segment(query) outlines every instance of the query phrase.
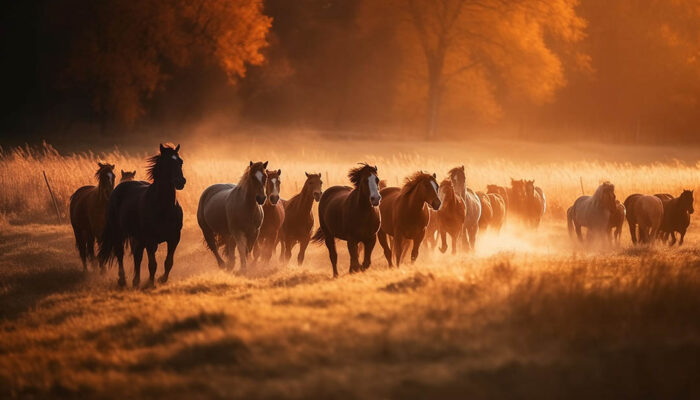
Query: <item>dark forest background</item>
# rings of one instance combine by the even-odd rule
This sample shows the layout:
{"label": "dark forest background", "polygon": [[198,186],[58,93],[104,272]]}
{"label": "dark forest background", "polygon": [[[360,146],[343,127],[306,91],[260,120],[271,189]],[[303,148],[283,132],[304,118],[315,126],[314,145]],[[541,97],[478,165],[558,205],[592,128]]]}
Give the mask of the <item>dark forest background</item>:
{"label": "dark forest background", "polygon": [[587,140],[636,143],[683,143],[700,141],[700,23],[700,6],[696,1],[586,0],[477,0],[293,0],[160,0],[126,1],[49,0],[6,2],[0,20],[2,104],[0,135],[8,143],[71,135],[113,137],[167,132],[182,135],[210,130],[228,134],[256,128],[284,132],[315,129],[329,135],[383,135],[434,139],[467,139],[489,136],[530,140]]}

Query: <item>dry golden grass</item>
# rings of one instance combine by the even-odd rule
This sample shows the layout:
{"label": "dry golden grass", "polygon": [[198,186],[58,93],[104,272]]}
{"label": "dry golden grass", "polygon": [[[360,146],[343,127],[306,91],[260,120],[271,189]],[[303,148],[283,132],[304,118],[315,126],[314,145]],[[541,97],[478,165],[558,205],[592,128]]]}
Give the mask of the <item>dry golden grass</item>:
{"label": "dry golden grass", "polygon": [[298,398],[699,398],[700,338],[700,238],[693,222],[684,248],[632,248],[625,233],[622,248],[592,252],[571,244],[560,213],[580,192],[579,176],[588,190],[604,178],[617,183],[618,197],[634,192],[675,192],[698,183],[698,166],[685,163],[661,164],[617,162],[555,161],[525,159],[515,151],[507,159],[446,144],[431,147],[417,155],[406,146],[341,144],[325,142],[323,150],[304,153],[300,142],[266,153],[273,167],[282,167],[287,197],[301,181],[303,170],[327,172],[332,185],[345,182],[343,175],[353,161],[366,160],[379,166],[381,175],[391,183],[417,168],[443,173],[464,159],[472,187],[522,176],[535,178],[547,193],[552,213],[538,232],[525,232],[512,223],[500,236],[482,235],[475,254],[452,257],[423,249],[417,264],[389,270],[379,251],[375,251],[374,264],[365,274],[347,275],[348,259],[343,245],[339,246],[341,278],[333,280],[325,248],[311,246],[305,266],[257,265],[245,277],[219,271],[203,244],[193,216],[200,190],[212,182],[235,181],[250,157],[270,146],[254,143],[237,152],[219,149],[211,154],[182,145],[188,187],[179,195],[187,218],[171,281],[152,290],[117,289],[114,267],[106,275],[82,274],[69,225],[51,225],[54,215],[39,172],[45,168],[63,205],[74,188],[92,181],[94,159],[100,158],[143,174],[143,154],[76,155],[5,153],[0,161],[0,210],[6,215],[0,225],[0,397],[39,398],[53,397]]}

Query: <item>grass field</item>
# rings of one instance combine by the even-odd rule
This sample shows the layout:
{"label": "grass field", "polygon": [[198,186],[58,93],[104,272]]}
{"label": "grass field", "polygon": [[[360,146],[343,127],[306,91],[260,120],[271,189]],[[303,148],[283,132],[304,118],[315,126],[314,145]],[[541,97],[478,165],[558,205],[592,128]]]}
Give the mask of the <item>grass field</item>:
{"label": "grass field", "polygon": [[[0,398],[126,398],[130,397],[213,398],[696,398],[700,396],[700,235],[694,220],[683,248],[632,248],[626,231],[620,248],[590,251],[570,242],[562,212],[584,190],[591,192],[603,178],[615,182],[618,199],[634,192],[677,192],[700,185],[700,165],[686,149],[664,149],[681,160],[658,163],[648,149],[627,149],[621,160],[614,150],[592,146],[572,149],[553,145],[440,143],[429,147],[419,143],[322,142],[311,152],[302,140],[275,147],[264,140],[218,146],[212,151],[183,143],[187,187],[178,195],[185,211],[185,226],[170,282],[152,289],[117,289],[115,267],[104,274],[82,272],[68,224],[58,224],[40,172],[46,170],[63,214],[73,189],[91,182],[97,158],[143,175],[144,148],[101,154],[59,154],[52,149],[3,151],[0,162]],[[301,184],[304,170],[324,173],[324,185],[345,183],[344,174],[357,160],[377,164],[382,178],[393,184],[418,168],[443,174],[453,165],[466,164],[468,184],[476,188],[521,177],[534,178],[548,195],[548,217],[538,232],[528,232],[511,222],[500,236],[488,233],[479,238],[475,254],[444,255],[424,249],[415,265],[389,270],[380,252],[375,250],[373,267],[365,273],[348,276],[345,246],[339,245],[341,278],[333,280],[325,248],[311,246],[305,265],[257,265],[244,276],[219,271],[213,258],[205,249],[193,216],[201,189],[214,182],[236,181],[249,159],[259,160],[261,154],[283,172],[283,196],[289,197]],[[158,258],[162,269],[163,249]]]}

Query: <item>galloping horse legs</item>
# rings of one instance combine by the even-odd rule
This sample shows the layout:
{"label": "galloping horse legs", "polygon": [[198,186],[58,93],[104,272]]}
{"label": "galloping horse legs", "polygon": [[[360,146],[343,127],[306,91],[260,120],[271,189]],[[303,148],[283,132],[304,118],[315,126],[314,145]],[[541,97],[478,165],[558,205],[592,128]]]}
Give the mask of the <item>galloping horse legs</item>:
{"label": "galloping horse legs", "polygon": [[347,240],[347,245],[350,257],[350,262],[349,273],[354,273],[360,271],[361,267],[359,263],[358,250],[358,242],[354,240]]}
{"label": "galloping horse legs", "polygon": [[671,232],[670,235],[671,239],[669,245],[669,246],[673,246],[676,242],[677,239],[676,238],[675,232]]}
{"label": "galloping horse legs", "polygon": [[248,244],[245,234],[238,234],[236,238],[236,246],[238,250],[240,258],[241,266],[241,273],[245,273],[247,269]]}
{"label": "galloping horse legs", "polygon": [[305,237],[300,240],[299,245],[300,243],[300,247],[298,255],[297,260],[298,265],[301,266],[303,263],[306,249],[307,249],[310,238]]}
{"label": "galloping horse legs", "polygon": [[632,223],[631,224],[628,220],[628,223],[631,239],[634,245],[635,244],[636,245],[638,241],[637,237],[637,233],[636,224]]}
{"label": "galloping horse legs", "polygon": [[335,238],[331,236],[325,236],[325,243],[329,253],[329,257],[332,264],[333,274],[334,278],[338,276],[337,267],[337,254],[335,242]]}
{"label": "galloping horse legs", "polygon": [[118,285],[123,288],[126,284],[125,274],[124,270],[123,261],[124,250],[123,245],[121,241],[115,241],[116,243],[113,250],[115,258],[117,259],[118,265]]}
{"label": "galloping horse legs", "polygon": [[138,243],[134,241],[131,242],[134,264],[134,275],[132,280],[132,284],[135,288],[139,286],[140,282],[140,269],[143,256],[144,246],[142,243]]}
{"label": "galloping horse legs", "polygon": [[371,257],[373,249],[376,244],[376,236],[372,235],[368,240],[363,241],[364,247],[364,259],[362,265],[362,269],[363,271],[369,268],[371,264]]}
{"label": "galloping horse legs", "polygon": [[382,247],[385,257],[387,260],[389,267],[393,266],[392,259],[392,252],[388,244],[387,239],[387,234],[383,231],[380,229],[376,236],[377,236],[378,239],[381,247]]}
{"label": "galloping horse legs", "polygon": [[236,263],[236,250],[237,246],[235,238],[231,234],[227,240],[226,244],[227,264],[227,268],[232,271],[235,267]]}
{"label": "galloping horse legs", "polygon": [[457,252],[457,247],[458,239],[460,232],[461,231],[456,231],[451,234],[452,242],[452,255],[455,255]]}
{"label": "galloping horse legs", "polygon": [[149,286],[154,286],[155,275],[157,267],[156,257],[156,253],[158,245],[156,244],[149,244],[146,246],[146,250],[148,258],[149,280]]}
{"label": "galloping horse legs", "polygon": [[686,231],[684,228],[680,233],[679,247],[681,245],[683,245],[684,241],[684,237],[686,233]]}
{"label": "galloping horse legs", "polygon": [[393,242],[392,249],[395,254],[396,267],[400,267],[400,263],[403,253],[403,240],[399,235],[395,235],[393,238]]}
{"label": "galloping horse legs", "polygon": [[420,247],[421,244],[425,234],[425,229],[424,229],[416,235],[413,239],[413,245],[411,255],[411,262],[414,263],[418,256]]}
{"label": "galloping horse legs", "polygon": [[575,228],[576,234],[580,242],[582,242],[584,241],[581,229],[581,225],[575,223]]}
{"label": "galloping horse legs", "polygon": [[[447,249],[447,232],[443,230],[440,231],[441,243],[441,248],[440,246],[439,250],[441,253],[445,253]],[[453,251],[454,249],[454,244],[455,240],[453,235]]]}
{"label": "galloping horse legs", "polygon": [[163,275],[158,279],[159,283],[166,283],[169,277],[169,274],[172,268],[174,260],[174,254],[177,247],[179,243],[180,237],[180,232],[177,233],[172,239],[167,241],[167,253],[166,258],[164,262],[164,271]]}

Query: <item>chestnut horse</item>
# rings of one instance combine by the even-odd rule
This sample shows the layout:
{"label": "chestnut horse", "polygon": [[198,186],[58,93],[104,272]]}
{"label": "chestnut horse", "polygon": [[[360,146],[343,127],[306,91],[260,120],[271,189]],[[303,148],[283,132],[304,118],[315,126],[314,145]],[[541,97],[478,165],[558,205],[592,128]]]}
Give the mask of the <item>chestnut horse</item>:
{"label": "chestnut horse", "polygon": [[[653,244],[660,226],[663,220],[664,212],[663,203],[658,197],[649,195],[638,194],[634,194],[627,197],[623,203],[626,209],[626,216],[633,244],[642,243],[646,243]],[[637,229],[639,232],[639,237],[637,237]]]}
{"label": "chestnut horse", "polygon": [[284,262],[288,262],[291,257],[293,247],[298,242],[300,247],[297,259],[298,266],[303,263],[307,247],[310,240],[314,224],[314,217],[312,211],[312,206],[314,201],[318,202],[322,194],[322,185],[321,174],[310,174],[305,171],[306,180],[300,193],[296,195],[286,202],[285,207],[285,218],[280,233],[281,253],[281,257]]}
{"label": "chestnut horse", "polygon": [[[381,226],[377,236],[382,247],[389,266],[392,266],[392,253],[395,258],[397,267],[399,267],[403,253],[403,240],[413,240],[413,245],[411,256],[411,262],[415,261],[418,255],[420,246],[425,235],[429,219],[429,213],[426,204],[435,210],[440,208],[441,202],[438,196],[438,187],[435,174],[429,174],[419,171],[407,178],[403,188],[387,187],[380,192],[383,200],[380,206],[381,220]],[[387,240],[387,235],[392,236],[392,244],[390,248]]]}
{"label": "chestnut horse", "polygon": [[[89,257],[94,264],[95,257],[94,250],[95,240],[99,245],[102,241],[102,236],[106,222],[109,199],[114,187],[114,165],[98,163],[98,169],[94,176],[98,181],[98,185],[83,186],[75,191],[70,198],[70,219],[76,242],[76,246],[85,271],[87,271],[86,261]],[[100,262],[100,270],[104,272],[104,264]]]}
{"label": "chestnut horse", "polygon": [[[379,180],[377,173],[377,168],[364,163],[358,167],[351,169],[348,176],[354,187],[342,186],[334,186],[324,191],[319,202],[319,217],[320,227],[311,239],[318,243],[324,242],[328,250],[334,277],[338,277],[337,266],[337,255],[335,243],[336,238],[347,241],[350,258],[349,273],[357,272],[368,269],[371,263],[371,254],[376,243],[376,234],[380,226],[380,217],[378,208],[381,198],[378,188]],[[364,249],[364,260],[361,266],[358,259],[358,243],[363,243]]]}
{"label": "chestnut horse", "polygon": [[462,233],[466,212],[464,201],[455,191],[451,179],[445,179],[440,184],[438,193],[443,205],[435,212],[441,243],[440,251],[443,253],[447,250],[447,242],[446,237],[448,233],[452,237],[452,254],[456,254],[458,239]]}
{"label": "chestnut horse", "polygon": [[121,174],[120,183],[123,182],[132,181],[135,179],[136,171],[137,170],[131,171],[127,171],[121,170]]}
{"label": "chestnut horse", "polygon": [[133,284],[136,288],[140,282],[140,266],[145,248],[148,255],[149,285],[153,286],[157,265],[155,256],[159,243],[167,242],[167,253],[164,265],[164,272],[158,281],[162,283],[166,283],[173,265],[174,254],[180,240],[183,214],[180,206],[176,199],[176,191],[184,188],[186,182],[182,170],[183,161],[179,155],[180,145],[174,148],[160,144],[160,153],[150,158],[147,174],[152,183],[140,181],[123,182],[116,187],[110,196],[107,219],[99,254],[100,261],[104,263],[114,258],[118,260],[119,274],[118,284],[123,287],[126,283],[123,262],[124,245],[128,239],[134,260],[134,271]]}
{"label": "chestnut horse", "polygon": [[448,172],[448,177],[452,182],[455,192],[464,200],[466,209],[465,220],[462,234],[464,239],[465,248],[473,250],[475,246],[476,238],[479,228],[478,224],[481,217],[481,203],[478,197],[474,191],[466,187],[466,177],[464,165],[453,168]]}
{"label": "chestnut horse", "polygon": [[489,198],[492,210],[492,218],[489,225],[499,233],[505,221],[506,215],[506,206],[502,196],[497,193],[486,193]]}
{"label": "chestnut horse", "polygon": [[282,202],[280,202],[281,170],[279,169],[275,171],[266,170],[266,181],[265,190],[267,198],[262,207],[263,211],[263,220],[260,227],[260,231],[253,250],[254,259],[256,260],[260,257],[267,263],[270,259],[277,244],[279,232],[285,218],[285,210]]}
{"label": "chestnut horse", "polygon": [[589,240],[601,239],[607,239],[609,230],[610,216],[616,212],[614,185],[609,182],[603,182],[596,190],[592,196],[580,196],[567,211],[567,223],[570,236],[573,236],[574,229],[579,240],[583,243],[583,238],[581,228],[585,226],[588,230],[587,236]]}
{"label": "chestnut horse", "polygon": [[200,198],[197,213],[197,220],[203,234],[207,246],[213,253],[219,266],[223,268],[224,262],[218,251],[218,245],[224,244],[231,270],[235,265],[235,250],[238,249],[242,272],[246,271],[248,257],[258,237],[263,218],[263,211],[262,206],[265,202],[267,197],[265,193],[267,162],[251,162],[244,172],[237,184],[216,184],[205,189]]}
{"label": "chestnut horse", "polygon": [[666,240],[669,235],[671,236],[670,246],[673,246],[677,240],[675,234],[677,231],[680,235],[679,246],[683,244],[685,235],[690,222],[690,215],[694,213],[694,209],[693,205],[694,201],[693,190],[684,190],[679,197],[666,200],[662,200],[664,211],[663,221],[658,231],[664,235],[663,239]]}
{"label": "chestnut horse", "polygon": [[486,193],[479,191],[475,193],[479,199],[481,206],[481,213],[480,218],[478,223],[479,227],[479,230],[484,230],[485,232],[492,222],[493,216],[493,210],[490,199]]}

